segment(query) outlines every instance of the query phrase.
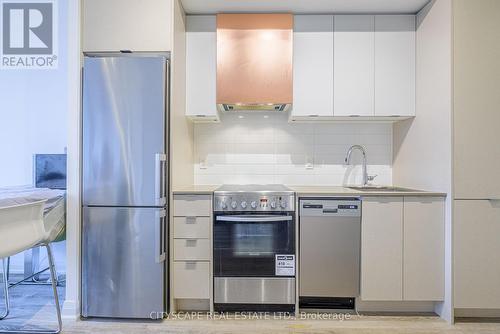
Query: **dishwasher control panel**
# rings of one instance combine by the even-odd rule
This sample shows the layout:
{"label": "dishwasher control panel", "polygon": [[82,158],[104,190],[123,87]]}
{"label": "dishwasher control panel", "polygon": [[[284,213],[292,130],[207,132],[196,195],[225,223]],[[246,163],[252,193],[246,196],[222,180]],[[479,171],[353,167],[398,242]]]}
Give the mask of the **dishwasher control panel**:
{"label": "dishwasher control panel", "polygon": [[331,216],[354,217],[361,217],[361,200],[358,198],[300,198],[300,216]]}

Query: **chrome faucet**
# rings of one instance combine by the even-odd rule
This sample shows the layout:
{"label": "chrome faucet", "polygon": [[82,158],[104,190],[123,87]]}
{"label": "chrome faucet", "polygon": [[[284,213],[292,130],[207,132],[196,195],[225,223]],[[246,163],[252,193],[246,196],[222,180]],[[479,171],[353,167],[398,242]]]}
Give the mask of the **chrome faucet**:
{"label": "chrome faucet", "polygon": [[356,149],[360,150],[363,156],[362,173],[363,171],[363,186],[367,186],[368,184],[369,178],[367,172],[367,165],[366,152],[363,146],[359,145],[354,145],[350,147],[348,151],[345,159],[345,163],[348,165],[350,163],[350,159],[352,151]]}

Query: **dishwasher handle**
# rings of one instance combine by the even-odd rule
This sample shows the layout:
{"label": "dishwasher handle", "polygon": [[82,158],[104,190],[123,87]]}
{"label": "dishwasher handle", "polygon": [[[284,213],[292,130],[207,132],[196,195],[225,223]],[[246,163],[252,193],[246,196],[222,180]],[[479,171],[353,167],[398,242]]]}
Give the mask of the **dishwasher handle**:
{"label": "dishwasher handle", "polygon": [[359,198],[352,198],[304,198],[300,200],[300,216],[312,216],[319,217],[323,216],[334,217],[357,217],[361,216],[361,202]]}

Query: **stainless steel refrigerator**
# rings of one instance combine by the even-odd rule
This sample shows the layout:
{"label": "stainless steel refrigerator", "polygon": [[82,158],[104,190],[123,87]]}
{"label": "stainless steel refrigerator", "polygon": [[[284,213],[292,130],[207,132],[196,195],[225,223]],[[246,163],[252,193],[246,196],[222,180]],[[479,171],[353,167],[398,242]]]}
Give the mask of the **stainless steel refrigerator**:
{"label": "stainless steel refrigerator", "polygon": [[150,318],[152,313],[165,311],[166,302],[166,275],[168,179],[168,92],[169,60],[161,55],[107,54],[103,55],[85,55],[83,72],[83,84],[82,153],[83,157],[82,258],[82,317],[139,318]]}

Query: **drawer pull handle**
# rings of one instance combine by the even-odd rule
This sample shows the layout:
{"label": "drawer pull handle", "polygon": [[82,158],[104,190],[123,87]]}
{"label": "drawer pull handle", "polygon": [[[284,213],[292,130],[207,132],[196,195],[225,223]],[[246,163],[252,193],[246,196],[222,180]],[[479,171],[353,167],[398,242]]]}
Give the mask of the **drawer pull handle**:
{"label": "drawer pull handle", "polygon": [[194,261],[189,261],[185,263],[185,269],[188,270],[195,270],[196,268],[196,264],[198,264]]}
{"label": "drawer pull handle", "polygon": [[197,240],[195,239],[186,239],[186,247],[196,247]]}
{"label": "drawer pull handle", "polygon": [[187,216],[186,219],[186,224],[195,224],[196,222],[196,217],[194,216]]}

